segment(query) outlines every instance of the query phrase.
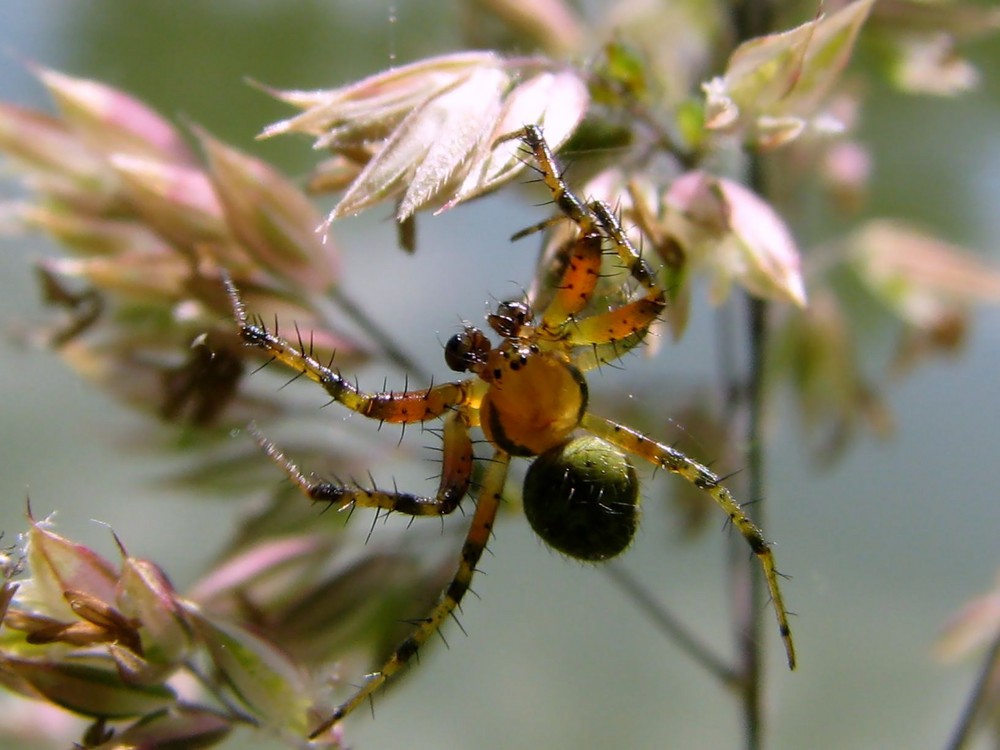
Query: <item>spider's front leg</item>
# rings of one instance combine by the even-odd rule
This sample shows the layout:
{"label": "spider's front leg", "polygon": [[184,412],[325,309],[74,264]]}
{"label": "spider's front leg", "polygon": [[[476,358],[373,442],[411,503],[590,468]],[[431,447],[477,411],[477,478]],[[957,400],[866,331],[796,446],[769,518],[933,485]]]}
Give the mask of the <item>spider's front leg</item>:
{"label": "spider's front leg", "polygon": [[[513,139],[520,139],[531,154],[537,165],[536,169],[551,194],[553,201],[563,215],[578,226],[582,238],[599,238],[607,237],[630,275],[649,292],[659,291],[655,276],[650,266],[628,238],[618,219],[608,205],[600,201],[584,202],[573,193],[565,181],[539,126],[533,124],[499,138],[498,143]],[[517,233],[512,240],[548,226],[555,220],[549,219],[539,224]]]}
{"label": "spider's front leg", "polygon": [[[646,331],[664,310],[666,296],[650,265],[629,239],[618,218],[608,205],[600,201],[586,203],[575,195],[564,180],[553,155],[538,125],[529,125],[501,138],[500,142],[516,138],[521,140],[536,162],[536,169],[561,213],[578,227],[578,237],[563,248],[565,268],[552,302],[541,315],[541,328],[547,331],[559,331],[570,346],[590,346],[624,339],[638,330]],[[633,301],[619,309],[580,320],[575,319],[591,300],[601,273],[605,241],[611,246],[627,272],[645,291],[645,296]],[[551,219],[525,231],[529,232],[552,223]]]}
{"label": "spider's front leg", "polygon": [[794,669],[796,664],[795,651],[788,619],[788,615],[778,583],[778,575],[772,551],[762,532],[746,514],[726,487],[721,484],[721,479],[702,464],[694,461],[675,449],[657,442],[637,431],[607,419],[586,413],[581,423],[582,427],[624,450],[639,456],[655,465],[680,476],[708,494],[727,515],[733,525],[745,539],[760,563],[774,610],[785,649],[789,668]]}
{"label": "spider's front leg", "polygon": [[381,422],[404,424],[428,421],[442,416],[451,408],[468,402],[472,395],[471,381],[444,384],[424,390],[408,390],[380,393],[365,393],[333,367],[319,362],[301,340],[295,345],[266,328],[261,321],[255,321],[250,318],[232,280],[226,276],[224,281],[241,337],[246,344],[263,350],[276,360],[301,373],[321,385],[331,398],[353,411]]}

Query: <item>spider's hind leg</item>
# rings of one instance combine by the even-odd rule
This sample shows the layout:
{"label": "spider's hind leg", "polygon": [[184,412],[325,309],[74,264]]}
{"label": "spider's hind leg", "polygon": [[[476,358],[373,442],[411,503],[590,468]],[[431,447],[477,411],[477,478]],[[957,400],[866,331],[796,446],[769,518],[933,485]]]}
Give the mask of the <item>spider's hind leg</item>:
{"label": "spider's hind leg", "polygon": [[766,540],[762,532],[735,500],[731,492],[721,484],[721,479],[706,467],[673,448],[654,441],[637,431],[612,421],[587,413],[581,423],[582,427],[622,449],[645,459],[654,465],[680,476],[708,494],[727,515],[734,527],[744,538],[760,564],[769,593],[785,649],[789,668],[795,669],[796,657],[789,623],[788,614],[778,582],[779,577],[770,544]]}
{"label": "spider's hind leg", "polygon": [[394,674],[403,668],[424,644],[459,607],[464,596],[469,590],[478,562],[490,539],[500,502],[510,460],[510,455],[498,450],[488,465],[478,495],[476,510],[462,547],[460,560],[455,576],[429,614],[416,622],[413,632],[398,646],[379,670],[367,676],[365,683],[346,701],[336,708],[331,715],[312,731],[309,739],[315,739],[367,700]]}
{"label": "spider's hind leg", "polygon": [[291,481],[312,501],[326,503],[340,509],[359,507],[369,507],[412,516],[444,515],[452,513],[467,493],[471,482],[473,455],[472,444],[466,423],[460,413],[454,411],[445,421],[443,433],[443,464],[438,490],[432,498],[404,492],[381,490],[374,487],[368,488],[355,484],[343,484],[325,481],[307,475],[271,441],[251,424],[250,431],[269,458],[285,471]]}

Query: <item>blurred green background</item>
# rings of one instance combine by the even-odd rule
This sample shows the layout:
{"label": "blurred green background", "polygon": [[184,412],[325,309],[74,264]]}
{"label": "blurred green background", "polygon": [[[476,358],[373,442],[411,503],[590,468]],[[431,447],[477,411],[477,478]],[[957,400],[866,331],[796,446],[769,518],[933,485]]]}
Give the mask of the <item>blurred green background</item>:
{"label": "blurred green background", "polygon": [[[941,666],[930,654],[935,635],[962,603],[993,585],[999,565],[1000,489],[998,373],[1000,369],[1000,312],[983,310],[961,359],[927,364],[888,392],[899,430],[888,443],[863,435],[833,469],[820,470],[803,451],[796,417],[785,400],[772,413],[767,534],[777,541],[779,567],[795,576],[785,584],[802,665],[794,675],[782,669],[778,640],[766,615],[772,748],[942,747],[979,665]],[[352,747],[726,748],[740,746],[736,704],[642,617],[606,575],[549,553],[522,522],[502,524],[462,619],[469,638],[449,627],[450,650],[429,649],[405,686],[378,702],[375,720],[362,711],[349,722]],[[169,117],[195,123],[302,176],[314,159],[306,141],[252,142],[256,132],[288,111],[245,83],[247,77],[284,88],[335,86],[389,66],[457,48],[452,3],[248,0],[151,2],[34,0],[0,5],[0,99],[47,109],[44,93],[23,66],[26,60],[109,82],[144,99]],[[77,380],[52,354],[18,346],[16,334],[46,317],[37,301],[31,262],[52,250],[32,239],[4,237],[0,251],[0,310],[6,334],[0,341],[0,529],[22,530],[27,495],[38,517],[58,509],[58,530],[113,555],[108,532],[91,518],[110,523],[134,553],[164,563],[180,588],[193,579],[232,523],[230,504],[181,496],[156,483],[170,472],[164,461],[128,445],[136,436],[160,429]],[[336,229],[345,257],[347,288],[424,365],[445,378],[440,346],[462,318],[477,320],[492,299],[509,295],[532,277],[532,245],[509,246],[507,236],[541,217],[523,193],[507,192],[438,218],[422,217],[418,253],[410,258],[397,251],[388,207]],[[872,213],[913,219],[945,236],[996,257],[1000,225],[1000,43],[973,49],[985,78],[978,93],[958,99],[907,98],[881,91],[863,117],[863,136],[876,153]],[[647,523],[625,564],[713,643],[729,643],[723,536],[715,522],[696,543],[679,543],[660,504],[647,501]],[[701,309],[686,340],[649,363],[632,357],[627,373],[610,372],[596,385],[617,391],[714,377],[710,311]]]}

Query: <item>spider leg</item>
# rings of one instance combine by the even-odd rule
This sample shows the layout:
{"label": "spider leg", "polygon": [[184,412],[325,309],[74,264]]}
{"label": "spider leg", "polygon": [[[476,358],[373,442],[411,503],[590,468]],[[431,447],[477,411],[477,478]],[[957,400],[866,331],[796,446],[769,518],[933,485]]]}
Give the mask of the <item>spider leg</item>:
{"label": "spider leg", "polygon": [[562,341],[574,349],[572,356],[573,363],[583,372],[617,361],[628,352],[641,344],[653,323],[658,320],[666,305],[664,294],[661,290],[651,290],[647,296],[632,301],[612,310],[573,320],[565,325]]}
{"label": "spider leg", "polygon": [[371,507],[412,516],[446,515],[453,511],[468,491],[471,480],[473,456],[472,444],[466,422],[458,411],[450,413],[444,424],[442,470],[438,489],[434,497],[426,497],[404,492],[380,490],[374,487],[368,488],[355,484],[346,485],[325,481],[303,474],[296,464],[252,425],[248,428],[268,457],[284,470],[292,482],[312,501],[328,503],[339,510],[357,507]]}
{"label": "spider leg", "polygon": [[593,294],[601,275],[602,249],[603,239],[598,233],[582,234],[560,248],[560,254],[565,256],[563,272],[552,299],[540,316],[539,328],[546,334],[555,338],[562,338],[566,322],[585,307]]}
{"label": "spider leg", "polygon": [[447,383],[426,389],[376,393],[363,392],[353,383],[342,376],[339,371],[321,363],[302,344],[298,348],[263,325],[250,319],[232,279],[224,278],[225,283],[242,339],[248,345],[262,349],[275,359],[300,372],[321,385],[332,398],[352,410],[380,422],[403,423],[422,422],[442,416],[447,410],[459,404],[468,402],[472,386],[471,382]]}
{"label": "spider leg", "polygon": [[569,189],[557,167],[555,159],[545,139],[539,126],[531,124],[521,129],[508,134],[498,139],[497,143],[517,139],[521,140],[535,159],[542,182],[548,187],[554,202],[561,212],[579,226],[585,235],[595,230],[596,220],[585,204],[576,197]]}
{"label": "spider leg", "polygon": [[[665,306],[665,294],[658,284],[651,268],[629,239],[616,215],[604,202],[596,201],[586,204],[572,192],[560,174],[554,158],[539,128],[534,125],[529,125],[507,138],[519,137],[533,154],[540,175],[561,212],[579,227],[580,236],[563,251],[567,254],[566,267],[554,299],[542,315],[541,330],[546,331],[561,331],[561,337],[571,346],[590,346],[623,340],[640,331],[644,332],[658,318]],[[586,307],[593,294],[601,272],[601,260],[605,238],[612,245],[628,272],[647,291],[645,296],[620,308],[577,321],[571,326],[566,325],[567,320]]]}
{"label": "spider leg", "polygon": [[573,352],[572,359],[573,363],[582,373],[608,365],[613,365],[627,353],[643,343],[647,330],[643,329],[635,332],[623,338],[607,342],[595,343],[588,346],[582,346]]}
{"label": "spider leg", "polygon": [[598,223],[612,241],[616,251],[632,277],[649,291],[656,291],[658,287],[655,276],[650,266],[629,239],[617,217],[607,204],[601,201],[594,201],[589,204],[589,208],[595,217]]}
{"label": "spider leg", "polygon": [[[586,204],[572,192],[561,175],[553,155],[538,125],[527,125],[522,129],[503,137],[501,141],[519,138],[532,153],[542,180],[550,191],[554,202],[561,212],[579,226],[583,236],[605,234],[612,242],[630,274],[649,291],[656,288],[655,276],[649,266],[628,238],[613,211],[604,202],[596,201]],[[548,225],[551,219],[515,235],[517,237],[533,232]]]}
{"label": "spider leg", "polygon": [[[561,332],[560,339],[570,347],[580,347],[572,358],[579,369],[585,370],[613,360],[639,343],[666,306],[665,294],[650,266],[631,242],[616,215],[607,204],[597,201],[585,204],[574,195],[561,176],[553,156],[538,126],[528,125],[500,140],[519,138],[531,152],[537,164],[537,170],[560,211],[580,228],[580,236],[569,255],[559,290],[572,292],[571,304],[561,304],[558,295],[543,315],[542,330]],[[745,539],[760,562],[770,594],[790,668],[795,667],[795,654],[786,611],[778,584],[778,576],[770,546],[759,529],[736,502],[731,493],[709,469],[674,449],[656,442],[636,431],[608,420],[585,413],[579,426],[619,447],[684,478],[710,495]],[[574,283],[581,272],[573,263],[577,251],[590,265],[582,268],[593,276],[593,253],[602,251],[605,239],[611,244],[630,275],[646,291],[645,295],[615,309],[577,320],[573,317],[590,302],[596,285],[586,278],[588,286]]]}
{"label": "spider leg", "polygon": [[363,686],[346,701],[336,708],[331,715],[312,731],[309,739],[315,739],[363,703],[393,675],[405,666],[418,650],[441,626],[456,609],[469,589],[478,562],[489,541],[500,502],[510,460],[506,452],[498,450],[488,465],[479,494],[476,510],[463,546],[457,571],[453,580],[444,591],[433,610],[424,618],[418,621],[415,629],[395,650],[378,671],[368,675]]}
{"label": "spider leg", "polygon": [[[532,153],[537,163],[537,169],[560,211],[580,228],[582,239],[595,236],[602,239],[606,236],[610,240],[629,273],[640,284],[650,292],[659,290],[652,269],[629,239],[616,215],[607,204],[601,201],[595,201],[585,204],[569,188],[558,169],[550,149],[538,125],[529,125],[501,140],[519,137]],[[514,235],[519,237],[545,227],[555,221],[550,219]]]}
{"label": "spider leg", "polygon": [[762,532],[746,514],[727,488],[722,485],[720,478],[706,467],[673,448],[656,442],[635,430],[607,419],[586,413],[581,422],[581,427],[626,451],[641,457],[653,464],[679,476],[708,493],[747,542],[760,563],[768,589],[785,649],[789,667],[794,669],[796,661],[794,646],[788,620],[788,615],[778,583],[778,576],[772,551]]}
{"label": "spider leg", "polygon": [[[591,297],[599,278],[604,237],[597,219],[585,204],[571,191],[559,172],[554,157],[538,126],[530,125],[504,137],[500,141],[519,138],[531,152],[537,164],[537,170],[561,213],[579,227],[579,236],[559,251],[566,254],[565,270],[552,301],[541,316],[540,329],[551,334],[560,331],[567,319],[584,308]],[[551,218],[514,235],[520,237],[557,222],[557,218]]]}
{"label": "spider leg", "polygon": [[641,339],[652,325],[660,316],[666,306],[666,296],[650,266],[629,239],[616,215],[605,202],[595,201],[587,206],[607,236],[629,273],[646,291],[646,295],[616,309],[595,315],[578,322],[568,340],[573,345],[615,344],[637,335]]}
{"label": "spider leg", "polygon": [[633,335],[639,335],[640,340],[662,313],[666,305],[663,292],[655,291],[648,296],[640,298],[613,310],[576,320],[567,328],[565,340],[570,346],[588,346],[613,343],[626,340]]}
{"label": "spider leg", "polygon": [[510,241],[514,242],[541,231],[548,229],[564,220],[564,216],[556,215],[518,231],[511,236]]}

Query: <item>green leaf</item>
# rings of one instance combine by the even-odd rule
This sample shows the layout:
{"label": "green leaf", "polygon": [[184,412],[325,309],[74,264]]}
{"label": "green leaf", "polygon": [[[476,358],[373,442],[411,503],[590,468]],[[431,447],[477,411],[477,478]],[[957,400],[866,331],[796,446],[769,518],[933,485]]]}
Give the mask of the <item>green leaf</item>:
{"label": "green leaf", "polygon": [[6,658],[2,665],[26,681],[49,701],[76,713],[99,718],[125,718],[145,715],[171,705],[177,698],[171,689],[162,685],[139,685],[124,682],[117,670],[83,663],[38,661]]}
{"label": "green leaf", "polygon": [[[753,132],[758,128],[758,119],[766,117],[772,121],[811,117],[839,80],[851,56],[859,30],[871,11],[874,0],[858,0],[829,16],[822,16],[790,30],[749,40],[740,45],[731,55],[724,75],[705,84],[707,119],[709,129],[727,130],[739,128]],[[794,137],[794,129],[785,129]]]}
{"label": "green leaf", "polygon": [[188,612],[209,651],[215,667],[229,684],[240,701],[267,724],[301,735],[308,731],[308,712],[313,703],[305,677],[285,654],[272,644],[232,624],[208,616],[191,605]]}
{"label": "green leaf", "polygon": [[28,533],[27,562],[31,577],[23,585],[18,600],[23,604],[30,603],[42,614],[68,621],[76,620],[76,615],[65,599],[65,592],[70,591],[84,592],[106,603],[114,602],[118,575],[113,565],[105,559],[85,546],[75,543],[48,530],[44,522],[32,521]]}

